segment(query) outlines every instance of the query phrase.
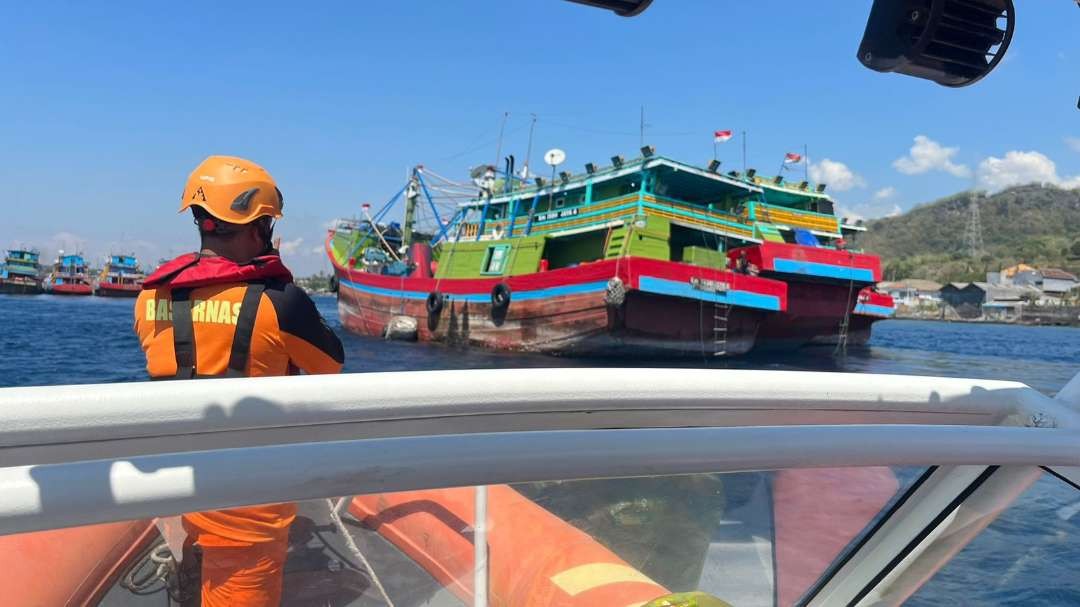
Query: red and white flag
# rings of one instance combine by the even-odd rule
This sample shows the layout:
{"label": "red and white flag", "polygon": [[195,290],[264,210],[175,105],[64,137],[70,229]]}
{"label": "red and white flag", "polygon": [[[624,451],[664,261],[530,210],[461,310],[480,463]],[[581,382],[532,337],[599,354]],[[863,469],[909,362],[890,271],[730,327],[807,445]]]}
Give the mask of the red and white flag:
{"label": "red and white flag", "polygon": [[725,142],[731,139],[733,134],[732,130],[718,130],[714,132],[714,143],[720,143]]}
{"label": "red and white flag", "polygon": [[785,164],[795,164],[800,162],[803,160],[803,156],[799,154],[795,153],[786,153],[784,161]]}

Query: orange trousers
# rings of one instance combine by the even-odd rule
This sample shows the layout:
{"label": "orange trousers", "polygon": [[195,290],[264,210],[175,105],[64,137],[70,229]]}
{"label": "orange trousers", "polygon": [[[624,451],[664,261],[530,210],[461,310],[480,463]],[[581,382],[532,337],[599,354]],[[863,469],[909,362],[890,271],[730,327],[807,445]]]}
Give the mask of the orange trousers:
{"label": "orange trousers", "polygon": [[202,607],[277,607],[281,601],[283,570],[288,546],[287,539],[259,544],[241,547],[202,546],[201,587]]}

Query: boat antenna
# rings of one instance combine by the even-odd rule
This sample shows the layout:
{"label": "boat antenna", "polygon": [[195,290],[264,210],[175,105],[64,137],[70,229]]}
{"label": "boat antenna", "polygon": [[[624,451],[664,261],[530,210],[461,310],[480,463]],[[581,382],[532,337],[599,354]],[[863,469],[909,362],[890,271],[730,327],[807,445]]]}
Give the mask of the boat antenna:
{"label": "boat antenna", "polygon": [[744,129],[742,132],[742,157],[743,173],[745,173],[747,169],[747,133]]}
{"label": "boat antenna", "polygon": [[534,131],[537,120],[537,116],[535,113],[531,113],[531,123],[529,133],[527,148],[527,152],[523,168],[522,179],[528,179],[529,177],[528,171],[530,162]]}
{"label": "boat antenna", "polygon": [[644,147],[645,134],[645,108],[643,104],[640,107],[639,137],[640,138],[639,145],[640,147]]}
{"label": "boat antenna", "polygon": [[804,143],[804,152],[803,156],[804,172],[804,181],[809,182],[808,168],[809,166],[808,145]]}
{"label": "boat antenna", "polygon": [[505,126],[509,116],[509,112],[504,112],[501,122],[497,146],[496,159],[492,166],[496,167],[496,171],[501,158],[501,150]]}

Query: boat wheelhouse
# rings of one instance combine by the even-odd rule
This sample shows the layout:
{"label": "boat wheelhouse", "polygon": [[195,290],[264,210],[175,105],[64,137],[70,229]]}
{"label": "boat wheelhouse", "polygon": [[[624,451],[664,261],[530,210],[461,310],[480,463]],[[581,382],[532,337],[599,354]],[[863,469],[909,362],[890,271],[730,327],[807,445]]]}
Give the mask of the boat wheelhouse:
{"label": "boat wheelhouse", "polygon": [[45,285],[48,292],[58,295],[92,295],[93,289],[85,260],[81,254],[65,254],[61,253],[57,258],[50,273],[46,279]]}
{"label": "boat wheelhouse", "polygon": [[95,292],[97,296],[116,297],[137,297],[141,289],[145,276],[139,267],[136,257],[132,255],[110,255],[99,276]]}
{"label": "boat wheelhouse", "polygon": [[39,294],[43,292],[42,279],[40,275],[39,254],[38,250],[17,248],[7,250],[3,263],[0,267],[0,293],[9,294]]}
{"label": "boat wheelhouse", "polygon": [[[617,156],[608,168],[588,164],[585,174],[560,173],[554,180],[525,180],[489,167],[486,179],[476,181],[482,193],[458,204],[449,220],[439,221],[430,244],[414,242],[411,218],[420,207],[438,211],[422,167],[403,190],[407,203],[400,250],[388,250],[380,240],[378,223],[367,222],[367,230],[331,231],[327,249],[338,275],[340,315],[346,327],[362,334],[383,335],[394,318],[414,323],[419,338],[463,341],[493,348],[571,354],[627,354],[643,352],[686,356],[742,354],[757,346],[865,342],[871,322],[892,314],[892,300],[872,288],[881,275],[879,258],[849,248],[847,241],[864,228],[841,221],[822,185],[757,177],[756,171],[722,173],[716,161],[704,169],[656,155],[649,147],[643,156],[629,161]],[[371,264],[369,250],[395,257],[397,266]]]}

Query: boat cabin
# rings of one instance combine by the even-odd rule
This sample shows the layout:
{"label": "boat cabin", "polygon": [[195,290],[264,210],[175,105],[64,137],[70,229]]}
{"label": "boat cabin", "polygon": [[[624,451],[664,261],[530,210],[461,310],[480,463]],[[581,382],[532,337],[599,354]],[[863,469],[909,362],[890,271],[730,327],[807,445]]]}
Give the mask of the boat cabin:
{"label": "boat cabin", "polygon": [[790,183],[779,177],[764,180],[753,171],[721,173],[717,162],[704,169],[662,157],[648,155],[628,162],[616,156],[610,167],[598,168],[590,163],[585,174],[559,173],[553,181],[538,177],[530,183],[517,178],[496,183],[496,191],[461,204],[439,247],[437,277],[455,278],[520,274],[568,267],[627,256],[675,261],[716,268],[727,267],[727,252],[730,248],[765,242],[788,243],[835,249],[845,236],[863,228],[844,223],[834,215],[835,208],[823,185],[811,187],[807,182]]}

